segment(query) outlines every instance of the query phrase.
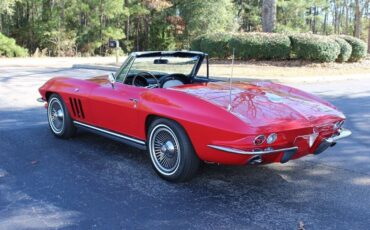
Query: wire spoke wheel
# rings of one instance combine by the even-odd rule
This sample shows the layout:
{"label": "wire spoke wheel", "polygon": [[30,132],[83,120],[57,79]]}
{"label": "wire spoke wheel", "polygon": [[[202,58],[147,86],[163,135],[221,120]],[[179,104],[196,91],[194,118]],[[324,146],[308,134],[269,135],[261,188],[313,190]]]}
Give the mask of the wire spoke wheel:
{"label": "wire spoke wheel", "polygon": [[59,134],[63,132],[64,124],[64,110],[62,105],[60,101],[56,98],[52,98],[49,103],[48,108],[48,115],[49,123],[51,128],[54,133]]}
{"label": "wire spoke wheel", "polygon": [[152,130],[149,141],[150,154],[155,167],[164,175],[170,175],[174,174],[177,170],[179,166],[180,162],[180,155],[181,153],[178,139],[173,131],[167,126],[163,124],[159,124]]}

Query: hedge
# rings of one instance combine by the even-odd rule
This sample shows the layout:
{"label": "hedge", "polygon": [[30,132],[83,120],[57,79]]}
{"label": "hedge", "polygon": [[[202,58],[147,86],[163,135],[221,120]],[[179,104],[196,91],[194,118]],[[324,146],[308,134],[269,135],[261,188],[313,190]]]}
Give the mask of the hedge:
{"label": "hedge", "polygon": [[14,39],[6,37],[6,36],[1,33],[0,34],[0,56],[13,57],[23,57],[28,55],[28,51],[20,46],[17,45]]}
{"label": "hedge", "polygon": [[280,60],[284,59],[288,59],[291,51],[290,41],[288,36],[282,34],[266,33],[246,33],[242,34],[234,34],[229,42],[230,51],[235,47],[235,54],[236,58],[241,59],[257,59],[262,60],[276,59]]}
{"label": "hedge", "polygon": [[352,53],[350,58],[349,61],[358,61],[361,59],[366,57],[367,55],[367,44],[363,41],[357,38],[350,36],[342,35],[340,37],[347,41],[352,47]]}
{"label": "hedge", "polygon": [[292,44],[292,51],[296,58],[303,60],[306,60],[322,62],[334,62],[338,57],[340,53],[341,49],[337,42],[329,37],[325,36],[316,35],[308,34],[298,34],[289,36]]}
{"label": "hedge", "polygon": [[247,59],[268,60],[268,59],[281,60],[292,58],[320,62],[335,62],[357,61],[366,56],[367,46],[365,42],[350,36],[325,36],[309,34],[296,34],[288,35],[273,33],[216,33],[202,35],[193,40],[191,44],[191,49],[206,52],[213,58],[219,58],[224,59],[230,57],[232,53],[232,49],[235,48],[235,58],[247,60]]}
{"label": "hedge", "polygon": [[332,36],[331,38],[333,39],[339,44],[340,48],[340,53],[336,61],[339,62],[346,62],[350,59],[352,52],[352,46],[345,40],[337,36]]}
{"label": "hedge", "polygon": [[231,54],[230,50],[228,46],[228,43],[231,37],[231,34],[227,33],[217,33],[213,34],[209,34],[201,36],[194,40],[191,46],[192,50],[200,50],[207,53],[212,57],[225,58],[229,57]]}
{"label": "hedge", "polygon": [[285,59],[289,58],[290,50],[290,41],[288,37],[282,34],[260,33],[243,33],[238,34],[220,33],[216,33],[214,34],[202,35],[193,40],[191,44],[191,49],[206,52],[212,57],[219,58],[226,58],[232,56],[232,49],[235,48],[235,57],[238,59]]}

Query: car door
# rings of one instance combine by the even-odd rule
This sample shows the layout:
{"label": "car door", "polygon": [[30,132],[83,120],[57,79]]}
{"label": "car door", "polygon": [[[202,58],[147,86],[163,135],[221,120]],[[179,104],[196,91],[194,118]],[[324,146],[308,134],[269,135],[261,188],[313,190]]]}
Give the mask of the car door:
{"label": "car door", "polygon": [[91,108],[93,116],[93,125],[103,129],[136,138],[139,138],[139,130],[137,129],[138,115],[138,111],[139,95],[146,89],[115,82],[114,87],[109,83],[105,83],[92,90],[90,97]]}

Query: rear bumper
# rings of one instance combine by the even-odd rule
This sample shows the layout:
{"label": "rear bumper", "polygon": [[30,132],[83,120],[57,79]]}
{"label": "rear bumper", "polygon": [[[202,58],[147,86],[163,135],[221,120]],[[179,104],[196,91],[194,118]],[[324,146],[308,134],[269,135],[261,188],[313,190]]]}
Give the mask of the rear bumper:
{"label": "rear bumper", "polygon": [[330,137],[330,138],[323,139],[321,143],[318,146],[314,152],[315,155],[317,155],[321,153],[326,150],[326,149],[335,145],[338,140],[345,138],[351,135],[353,133],[349,130],[345,129],[341,129],[338,133],[338,135]]}
{"label": "rear bumper", "polygon": [[331,143],[333,143],[343,138],[345,138],[351,135],[353,133],[350,130],[346,129],[341,129],[338,134],[338,135],[325,139],[327,141]]}
{"label": "rear bumper", "polygon": [[253,151],[244,151],[244,150],[227,147],[214,145],[208,145],[208,147],[218,150],[236,154],[249,155],[262,155],[280,152],[293,151],[297,151],[298,149],[298,147],[296,146],[288,148],[274,149],[269,150]]}
{"label": "rear bumper", "polygon": [[291,147],[287,148],[273,149],[257,151],[246,151],[238,149],[220,146],[212,145],[208,145],[208,147],[221,151],[227,152],[230,153],[243,155],[247,155],[251,156],[250,160],[248,161],[250,165],[251,164],[262,163],[262,159],[261,156],[264,155],[278,153],[283,153],[282,158],[281,156],[280,161],[281,163],[285,163],[289,161],[298,150],[299,148],[296,146]]}
{"label": "rear bumper", "polygon": [[[208,147],[219,151],[235,154],[249,156],[251,160],[258,160],[258,162],[262,163],[261,157],[264,156],[274,154],[281,153],[280,162],[283,163],[287,162],[300,150],[298,146],[294,146],[285,148],[273,149],[272,148],[263,150],[255,151],[247,151],[240,149],[230,147],[214,145],[208,145]],[[321,153],[330,147],[334,146],[338,140],[342,139],[351,135],[351,131],[346,129],[341,129],[338,134],[329,138],[323,138],[318,146],[314,152],[316,155]]]}

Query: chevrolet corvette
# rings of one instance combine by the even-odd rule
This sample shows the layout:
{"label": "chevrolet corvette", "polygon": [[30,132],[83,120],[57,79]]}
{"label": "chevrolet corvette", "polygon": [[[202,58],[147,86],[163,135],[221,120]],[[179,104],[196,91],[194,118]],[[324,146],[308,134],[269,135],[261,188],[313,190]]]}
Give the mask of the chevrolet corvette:
{"label": "chevrolet corvette", "polygon": [[56,137],[68,139],[74,136],[77,129],[85,129],[90,131],[147,151],[154,169],[159,176],[169,181],[178,182],[189,180],[194,176],[202,162],[210,163],[240,165],[255,165],[279,162],[284,163],[310,154],[316,155],[335,145],[337,141],[352,134],[349,130],[343,128],[345,117],[335,106],[318,97],[294,88],[266,81],[230,82],[212,79],[209,75],[209,59],[206,53],[192,51],[160,51],[156,52],[137,52],[130,54],[116,73],[87,79],[77,79],[73,77],[56,77],[51,79],[38,89],[42,97],[37,100],[46,104],[48,122],[51,130]]}

